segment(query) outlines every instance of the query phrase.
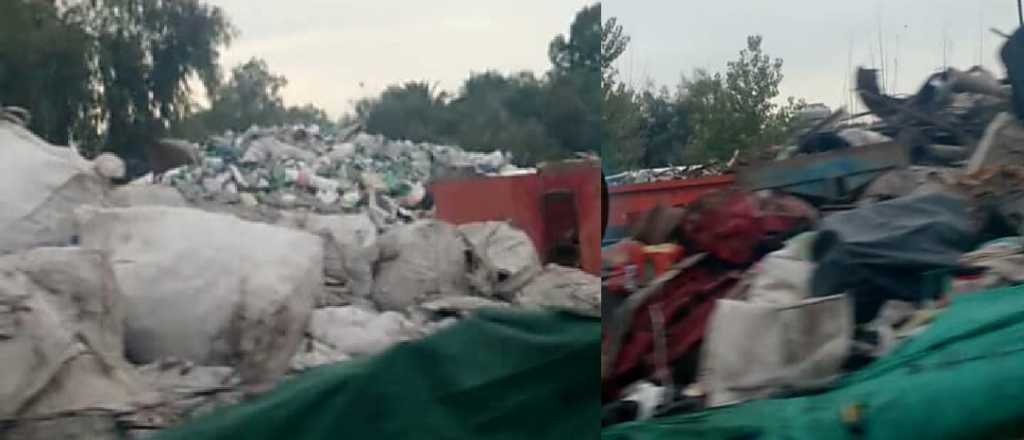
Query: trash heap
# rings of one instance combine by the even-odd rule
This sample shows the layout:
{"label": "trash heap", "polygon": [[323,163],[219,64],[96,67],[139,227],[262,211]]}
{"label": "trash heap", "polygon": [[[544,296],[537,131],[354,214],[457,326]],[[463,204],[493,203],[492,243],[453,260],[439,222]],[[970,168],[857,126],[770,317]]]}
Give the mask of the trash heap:
{"label": "trash heap", "polygon": [[1021,125],[1007,113],[1024,109],[1024,99],[1014,92],[1015,77],[1024,75],[1024,66],[1012,66],[1020,55],[1011,43],[1001,53],[1011,77],[1003,81],[980,65],[965,70],[950,68],[929,76],[915,94],[907,96],[889,96],[881,89],[876,69],[859,68],[856,73],[856,91],[868,112],[850,116],[844,108],[833,111],[823,104],[813,104],[799,111],[793,123],[796,134],[787,145],[772,146],[759,153],[768,157],[739,157],[736,153],[730,161],[628,171],[607,177],[611,186],[713,176],[734,173],[743,165],[771,160],[780,161],[822,153],[894,142],[906,148],[910,164],[929,167],[959,167],[972,159],[968,172],[975,172],[985,164],[998,163],[999,157],[992,157],[988,152],[994,141],[1006,131],[1017,133]]}
{"label": "trash heap", "polygon": [[511,163],[510,154],[497,150],[490,153],[468,152],[453,146],[387,140],[381,136],[344,130],[342,135],[322,134],[316,126],[271,127],[253,127],[243,133],[229,133],[212,137],[201,146],[163,139],[164,151],[175,148],[195,151],[192,163],[163,172],[156,176],[148,175],[142,181],[173,185],[191,202],[212,201],[223,204],[240,204],[246,206],[267,206],[277,209],[307,209],[319,213],[349,213],[369,210],[390,223],[417,218],[415,211],[425,209],[426,183],[433,178],[456,175],[494,175],[522,171]]}
{"label": "trash heap", "polygon": [[737,158],[736,154],[728,162],[720,162],[714,161],[702,164],[686,165],[626,171],[606,177],[610,186],[648,183],[722,175],[733,169]]}
{"label": "trash heap", "polygon": [[[124,162],[109,153],[87,161],[71,148],[50,145],[26,129],[24,112],[0,111],[0,143],[7,153],[0,169],[6,190],[0,193],[0,361],[8,369],[0,385],[0,439],[141,438],[221,406],[257,397],[284,379],[316,366],[374,355],[398,343],[426,336],[482,308],[561,308],[595,316],[600,312],[599,278],[575,269],[542,264],[528,235],[502,221],[454,225],[419,215],[383,221],[372,211],[374,196],[419,209],[406,199],[441,170],[466,168],[475,173],[496,173],[508,168],[503,154],[483,155],[448,147],[387,141],[362,134],[338,143],[307,129],[253,130],[244,135],[210,143],[199,153],[163,155],[156,158],[199,157],[192,165],[167,167],[165,173],[118,187],[111,182],[125,176]],[[288,210],[273,204],[288,194],[296,196]],[[350,208],[341,205],[347,194],[357,194],[360,200]],[[244,206],[243,194],[256,198],[256,206]],[[323,193],[337,190],[335,200]]]}
{"label": "trash heap", "polygon": [[[1024,204],[1024,104],[1024,28],[1011,37],[1001,52],[1011,78],[1001,82],[980,69],[946,71],[929,78],[917,96],[897,98],[884,96],[871,88],[870,75],[861,70],[861,97],[878,121],[867,127],[830,130],[826,116],[795,143],[790,157],[737,175],[737,185],[701,196],[686,207],[658,206],[633,224],[631,236],[603,250],[603,342],[601,369],[604,437],[617,439],[732,438],[1017,438],[1024,434],[1024,409],[1002,405],[1002,396],[1024,394],[1019,335],[1024,329]],[[852,183],[840,195],[816,184],[824,175]],[[868,169],[837,167],[847,173],[830,174],[839,159]],[[910,161],[891,161],[893,150],[910,151]]]}

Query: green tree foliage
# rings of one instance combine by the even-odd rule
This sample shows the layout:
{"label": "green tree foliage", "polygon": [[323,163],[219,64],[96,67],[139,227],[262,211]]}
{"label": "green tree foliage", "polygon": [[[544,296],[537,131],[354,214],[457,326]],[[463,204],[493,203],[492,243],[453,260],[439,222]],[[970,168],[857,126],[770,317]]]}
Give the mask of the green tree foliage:
{"label": "green tree foliage", "polygon": [[268,126],[306,124],[315,124],[326,130],[333,129],[334,125],[325,111],[311,104],[287,107],[281,94],[288,82],[285,77],[272,72],[264,60],[254,58],[234,68],[228,81],[214,91],[209,108],[199,111],[174,126],[173,135],[198,140],[202,140],[210,135],[227,131],[242,131],[252,126]]}
{"label": "green tree foliage", "polygon": [[284,100],[280,95],[281,91],[287,84],[287,80],[282,76],[271,73],[265,61],[258,59],[252,59],[246,63],[236,67],[232,71],[231,77],[225,86],[216,91],[209,111],[210,127],[218,131],[226,129],[241,131],[253,125],[267,126],[281,123],[285,112]]}
{"label": "green tree foliage", "polygon": [[602,165],[607,172],[612,173],[619,171],[643,167],[645,143],[643,137],[644,116],[640,110],[640,101],[635,92],[623,84],[617,84],[605,92],[603,101],[602,118],[602,125],[605,135],[602,151]]}
{"label": "green tree foliage", "polygon": [[644,154],[645,144],[643,138],[645,118],[641,108],[641,102],[639,94],[618,80],[614,62],[627,49],[629,38],[613,16],[606,20],[601,28],[601,77],[602,81],[601,112],[601,143],[603,167],[609,172],[642,167],[644,162]]}
{"label": "green tree foliage", "polygon": [[166,135],[171,127],[190,115],[195,107],[191,82],[197,79],[211,93],[220,83],[220,50],[231,41],[234,31],[223,12],[198,0],[100,0],[56,2],[33,0],[0,0],[0,103],[28,108],[32,115],[32,129],[53,143],[79,142],[88,155],[108,148],[125,157],[131,172],[140,172],[144,146],[154,138]]}
{"label": "green tree foliage", "polygon": [[90,66],[92,42],[89,34],[57,9],[53,3],[21,0],[0,0],[0,103],[30,109],[32,113],[31,129],[52,143],[67,144],[71,138],[95,140],[95,115],[90,110],[94,107],[95,95],[91,84],[92,72]]}
{"label": "green tree foliage", "polygon": [[291,106],[286,109],[284,114],[282,123],[286,125],[303,124],[307,125],[310,124],[319,126],[326,129],[334,129],[334,123],[326,111],[312,104],[306,104],[302,106]]}
{"label": "green tree foliage", "polygon": [[573,152],[600,149],[602,134],[601,119],[602,91],[602,67],[607,63],[602,53],[604,42],[600,2],[586,7],[577,13],[571,25],[568,37],[561,35],[556,36],[549,45],[549,57],[553,67],[549,72],[549,89],[547,97],[548,114],[545,118],[549,133],[565,148]]}
{"label": "green tree foliage", "polygon": [[680,163],[683,159],[682,153],[690,138],[689,115],[689,109],[687,101],[671,94],[668,89],[664,87],[656,92],[649,90],[644,91],[640,97],[640,112],[644,116],[641,135],[644,141],[643,152],[641,163],[643,167],[659,167]]}
{"label": "green tree foliage", "polygon": [[747,47],[740,52],[737,60],[728,63],[726,73],[709,74],[699,70],[693,81],[686,85],[693,132],[690,148],[693,160],[726,158],[735,150],[746,151],[763,148],[772,144],[785,141],[789,124],[795,111],[801,104],[790,99],[785,106],[775,103],[783,76],[782,72],[783,60],[778,58],[773,59],[762,51],[762,37],[752,36],[747,38]]}
{"label": "green tree foliage", "polygon": [[230,42],[234,31],[222,10],[196,0],[93,0],[74,4],[69,11],[94,39],[95,82],[100,90],[101,118],[106,124],[104,142],[125,158],[130,168],[141,160],[143,146],[155,137],[165,135],[173,124],[187,117],[194,108],[189,80],[198,77],[209,93],[215,90],[220,81],[219,50]]}
{"label": "green tree foliage", "polygon": [[584,7],[577,13],[571,25],[568,37],[561,35],[556,36],[549,45],[549,57],[553,67],[552,72],[557,75],[564,75],[582,71],[599,72],[605,64],[602,54],[603,43],[602,34],[601,9],[600,3]]}
{"label": "green tree foliage", "polygon": [[446,138],[449,131],[447,105],[448,95],[437,90],[436,86],[426,82],[411,81],[401,85],[389,86],[379,97],[360,101],[356,106],[356,112],[368,132],[384,134],[391,138],[423,142],[428,141],[439,142]]}
{"label": "green tree foliage", "polygon": [[605,22],[601,30],[601,68],[603,73],[602,77],[605,84],[614,84],[615,80],[616,71],[614,67],[614,61],[618,59],[625,51],[630,41],[629,37],[625,35],[622,27],[617,21],[616,17],[610,17]]}
{"label": "green tree foliage", "polygon": [[475,74],[465,81],[457,97],[449,103],[450,120],[454,122],[450,126],[453,131],[449,137],[453,142],[468,146],[510,149],[521,163],[530,163],[555,157],[559,149],[557,142],[551,138],[544,124],[548,97],[545,84],[529,72],[506,76],[496,72],[486,72],[481,74]]}
{"label": "green tree foliage", "polygon": [[552,68],[540,78],[529,72],[508,74],[490,71],[471,75],[453,95],[449,95],[424,82],[411,82],[389,87],[379,96],[357,102],[355,115],[368,131],[392,138],[457,144],[469,149],[501,149],[511,151],[520,164],[570,156],[575,152],[599,150],[601,146],[602,128],[602,94],[601,71],[605,61],[602,55],[606,42],[603,37],[600,4],[584,7],[575,17],[568,34],[554,37],[547,49]]}
{"label": "green tree foliage", "polygon": [[[728,63],[725,73],[712,73],[699,69],[689,79],[683,78],[674,94],[663,88],[656,91],[650,85],[646,90],[636,91],[620,83],[612,65],[604,65],[604,114],[608,140],[603,155],[606,167],[612,171],[728,159],[735,151],[754,152],[767,146],[787,141],[791,121],[796,110],[803,104],[790,98],[783,106],[777,103],[781,81],[783,61],[763,53],[761,36],[751,36],[736,60]],[[607,40],[618,39],[625,42],[611,45],[613,54],[620,55],[628,43],[627,38],[611,17],[606,22],[604,33]]]}

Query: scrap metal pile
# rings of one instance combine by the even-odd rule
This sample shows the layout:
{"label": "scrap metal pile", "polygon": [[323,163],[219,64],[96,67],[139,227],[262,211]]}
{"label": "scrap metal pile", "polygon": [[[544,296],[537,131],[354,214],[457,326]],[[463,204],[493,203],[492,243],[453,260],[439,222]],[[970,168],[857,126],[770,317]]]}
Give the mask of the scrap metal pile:
{"label": "scrap metal pile", "polygon": [[[984,411],[1004,393],[1020,393],[1021,374],[1006,357],[1019,343],[1016,334],[1024,325],[1018,299],[1024,286],[1024,30],[1018,31],[1007,43],[1001,52],[1010,77],[1002,82],[978,67],[965,71],[951,69],[928,78],[920,93],[903,99],[881,95],[870,71],[859,70],[859,95],[879,122],[863,128],[828,128],[838,118],[830,114],[806,131],[781,159],[739,170],[736,187],[708,194],[686,207],[660,206],[636,221],[630,237],[603,250],[604,334],[602,357],[603,421],[608,439],[708,438],[841,438],[866,432],[878,438],[903,438],[908,433],[929,438],[1020,436],[1024,410]],[[963,404],[992,417],[956,415]],[[953,390],[964,399],[935,399],[939,390]],[[951,415],[938,424],[929,419],[936,413]]]}
{"label": "scrap metal pile", "polygon": [[0,171],[0,337],[0,363],[6,368],[0,387],[0,438],[141,438],[219,406],[259,396],[285,378],[312,367],[380,353],[398,342],[423,337],[482,307],[567,308],[596,316],[599,308],[599,278],[576,269],[543,264],[527,234],[503,221],[455,225],[429,218],[420,201],[428,180],[446,172],[496,173],[511,170],[504,153],[468,153],[453,147],[387,141],[376,136],[356,135],[346,140],[331,139],[307,128],[261,129],[210,141],[202,151],[175,142],[157,147],[150,160],[157,174],[120,187],[111,182],[125,176],[125,162],[109,153],[88,161],[71,148],[50,145],[25,128],[26,114],[19,109],[0,110],[0,143],[6,152]]}

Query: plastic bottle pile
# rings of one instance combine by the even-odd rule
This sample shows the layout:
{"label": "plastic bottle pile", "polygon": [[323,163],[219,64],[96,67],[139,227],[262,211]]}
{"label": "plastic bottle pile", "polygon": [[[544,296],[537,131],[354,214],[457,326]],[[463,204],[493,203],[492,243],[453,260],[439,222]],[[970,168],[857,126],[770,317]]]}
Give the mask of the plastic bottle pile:
{"label": "plastic bottle pile", "polygon": [[158,176],[146,176],[147,180],[174,185],[189,200],[205,199],[250,206],[265,205],[280,209],[307,208],[322,213],[358,212],[368,207],[380,208],[391,216],[412,217],[410,210],[425,208],[425,186],[431,178],[447,175],[492,175],[520,171],[511,162],[509,154],[501,151],[486,153],[468,152],[458,147],[405,141],[392,141],[379,136],[362,133],[342,137],[321,133],[317,126],[277,128],[251,128],[242,134],[228,133],[210,138],[198,151],[196,163],[170,170]]}

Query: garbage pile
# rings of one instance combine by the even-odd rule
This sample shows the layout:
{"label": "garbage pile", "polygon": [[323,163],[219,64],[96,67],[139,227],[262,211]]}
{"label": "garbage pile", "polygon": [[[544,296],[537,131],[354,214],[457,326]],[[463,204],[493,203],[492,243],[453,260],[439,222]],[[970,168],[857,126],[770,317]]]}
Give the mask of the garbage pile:
{"label": "garbage pile", "polygon": [[[0,178],[7,179],[0,200],[0,362],[8,368],[0,387],[0,438],[141,438],[215,408],[259,396],[284,379],[313,367],[376,354],[396,344],[428,335],[482,308],[561,308],[596,316],[600,309],[599,278],[575,269],[542,264],[528,235],[502,221],[454,225],[428,218],[375,223],[372,197],[402,199],[399,186],[421,184],[440,168],[471,167],[473,172],[494,173],[505,167],[503,154],[493,154],[494,161],[453,148],[389,142],[365,135],[337,145],[310,135],[289,148],[277,136],[297,136],[289,129],[205,149],[195,164],[169,168],[162,176],[136,182],[118,187],[111,181],[124,176],[124,162],[110,154],[86,161],[74,149],[50,145],[25,129],[23,114],[4,111],[0,120],[0,143],[8,154],[0,167]],[[352,182],[327,204],[314,176],[290,179],[305,166],[336,170],[332,182]],[[278,209],[263,200],[278,200],[284,193],[322,203],[309,209]],[[222,210],[217,206],[239,206],[245,193],[256,198],[264,215],[252,218],[243,210]],[[339,206],[349,190],[361,198],[352,210],[339,213],[317,212],[317,208]],[[307,153],[323,146],[327,154],[352,149],[333,163],[309,159]],[[267,155],[253,162],[243,158],[248,154]],[[378,146],[391,152],[362,153]],[[375,174],[385,182],[367,185]]]}
{"label": "garbage pile", "polygon": [[915,94],[907,96],[888,96],[881,90],[876,69],[859,68],[856,73],[856,91],[868,111],[859,115],[849,115],[844,108],[833,111],[822,104],[813,104],[799,111],[793,123],[795,134],[788,144],[766,148],[767,158],[745,157],[738,162],[736,155],[730,161],[623,172],[607,178],[611,186],[703,177],[735,172],[739,162],[784,161],[799,157],[895,142],[906,149],[910,164],[921,166],[958,167],[970,161],[968,172],[977,172],[983,165],[998,163],[1005,152],[989,152],[997,138],[1022,134],[1020,122],[1008,116],[1010,111],[1024,111],[1024,99],[1014,93],[1013,84],[1023,87],[1024,65],[1020,65],[1021,49],[1012,41],[1000,52],[1009,73],[1009,79],[1001,80],[982,66],[975,66],[965,70],[949,68],[929,76]]}
{"label": "garbage pile", "polygon": [[[1020,296],[1024,287],[1024,204],[1024,111],[1016,102],[1023,96],[1022,69],[1010,67],[1010,80],[998,81],[979,68],[963,72],[951,69],[931,77],[917,95],[905,98],[885,97],[875,91],[862,70],[861,97],[880,121],[869,128],[826,130],[827,118],[801,138],[792,158],[737,179],[739,186],[704,195],[686,207],[657,207],[632,227],[632,236],[603,250],[603,275],[602,416],[607,438],[636,439],[681,438],[846,438],[863,434],[880,438],[1020,437],[1024,410],[996,408],[1002,394],[1022,392],[1017,333],[1024,327]],[[805,197],[829,193],[806,176],[827,174],[834,159],[861,149],[884,153],[859,162],[878,167],[849,179],[861,188],[841,195],[853,203],[835,205],[835,197]],[[1007,66],[1024,66],[1024,32],[1020,30],[1001,51]],[[871,150],[881,135],[911,149],[911,161],[888,161],[889,147]]]}
{"label": "garbage pile", "polygon": [[737,155],[734,155],[732,159],[724,163],[714,161],[702,164],[676,166],[636,170],[622,172],[607,177],[608,185],[613,186],[660,182],[665,181],[723,175],[729,172],[735,164]]}
{"label": "garbage pile", "polygon": [[160,140],[150,157],[165,157],[176,151],[192,152],[177,156],[196,158],[177,168],[162,170],[162,166],[153,166],[158,175],[146,175],[142,181],[173,185],[190,201],[213,200],[221,204],[263,205],[278,209],[305,209],[328,214],[371,210],[374,214],[391,223],[400,218],[407,221],[417,217],[413,211],[425,209],[426,184],[431,178],[452,175],[478,174],[487,175],[519,172],[508,154],[497,150],[490,153],[468,152],[453,146],[386,140],[383,136],[349,132],[341,137],[321,133],[316,126],[253,128],[243,133],[229,133],[212,137],[201,146],[173,140]]}

